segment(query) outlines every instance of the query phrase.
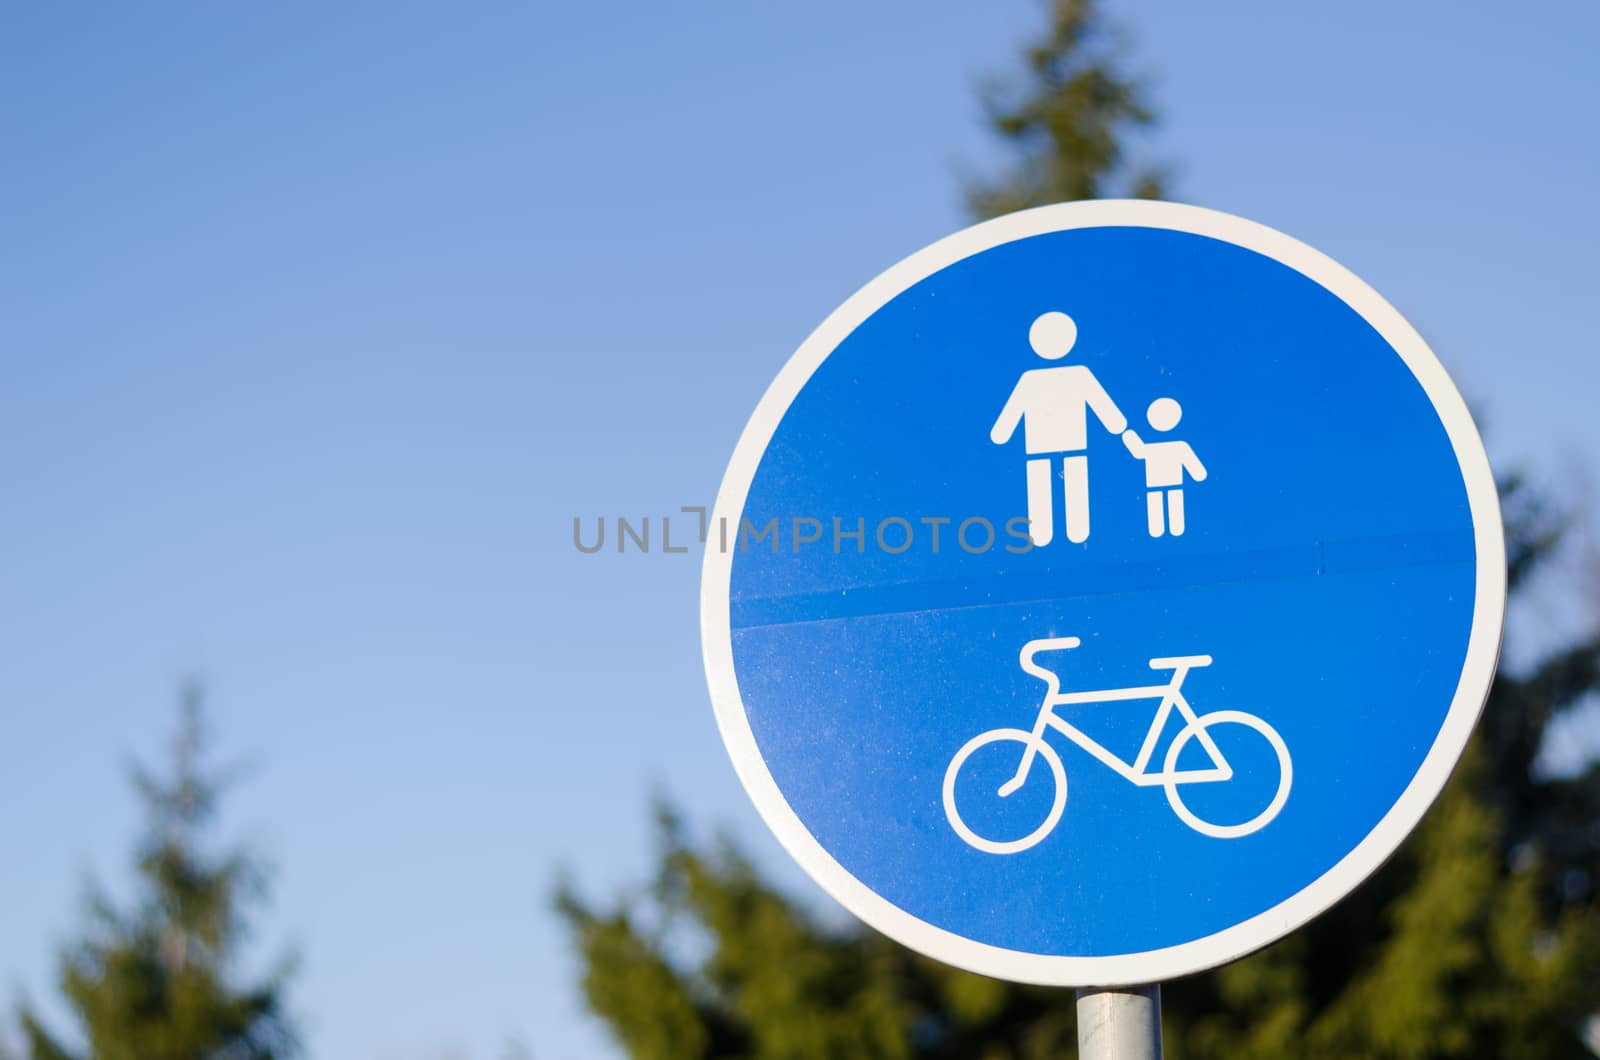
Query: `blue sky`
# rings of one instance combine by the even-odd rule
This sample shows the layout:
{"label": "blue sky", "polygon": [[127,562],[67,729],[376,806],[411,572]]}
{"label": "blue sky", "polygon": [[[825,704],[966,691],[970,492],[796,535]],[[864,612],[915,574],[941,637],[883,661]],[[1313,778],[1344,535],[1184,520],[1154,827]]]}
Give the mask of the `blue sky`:
{"label": "blue sky", "polygon": [[[0,9],[0,579],[0,849],[0,991],[49,998],[51,946],[74,930],[87,873],[120,886],[136,821],[120,764],[159,750],[180,674],[207,674],[224,750],[257,763],[227,809],[230,835],[258,843],[280,869],[261,953],[291,943],[304,955],[293,998],[316,1057],[498,1057],[513,1038],[544,1059],[616,1055],[577,997],[574,965],[547,898],[561,866],[597,896],[640,881],[650,865],[649,793],[668,790],[700,827],[727,826],[801,894],[816,893],[788,867],[744,800],[717,738],[699,669],[695,556],[581,555],[570,544],[573,516],[655,516],[709,501],[744,418],[787,354],[836,303],[884,267],[963,223],[958,176],[999,166],[973,91],[1042,21],[1034,1],[777,5],[710,1],[685,6],[544,4],[7,5]],[[1377,287],[1421,328],[1484,417],[1495,463],[1524,467],[1581,506],[1593,491],[1596,268],[1600,10],[1572,3],[1195,4],[1128,0],[1112,4],[1165,123],[1141,150],[1174,168],[1173,197],[1254,217],[1328,251]],[[1572,610],[1552,603],[1523,617],[1523,641],[1546,637]]]}

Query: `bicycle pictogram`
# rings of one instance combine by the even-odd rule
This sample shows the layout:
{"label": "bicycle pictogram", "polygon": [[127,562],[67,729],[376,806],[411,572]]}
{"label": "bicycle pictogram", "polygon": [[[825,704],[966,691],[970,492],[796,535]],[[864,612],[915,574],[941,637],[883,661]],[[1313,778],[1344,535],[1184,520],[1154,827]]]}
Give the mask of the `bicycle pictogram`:
{"label": "bicycle pictogram", "polygon": [[[1136,787],[1163,786],[1172,809],[1181,821],[1198,833],[1217,838],[1235,838],[1252,834],[1269,824],[1285,806],[1293,780],[1289,751],[1277,731],[1258,716],[1240,710],[1220,710],[1198,715],[1183,694],[1182,685],[1190,670],[1211,665],[1210,655],[1150,658],[1149,665],[1153,670],[1171,670],[1171,678],[1164,684],[1063,693],[1059,674],[1035,661],[1038,653],[1079,647],[1078,637],[1051,637],[1027,641],[1019,655],[1022,670],[1046,682],[1047,690],[1032,730],[998,727],[975,736],[958,750],[945,771],[942,803],[951,826],[969,846],[995,855],[1025,851],[1042,841],[1059,823],[1067,801],[1067,778],[1060,756],[1044,737],[1053,728]],[[1054,797],[1043,822],[1021,838],[998,840],[979,835],[964,821],[956,802],[958,774],[975,752],[996,743],[1017,743],[1020,761],[1015,773],[995,792],[1003,800],[1021,790],[1033,774],[1036,759],[1042,758],[1055,785]],[[1242,726],[1264,738],[1275,755],[1278,780],[1267,806],[1243,822],[1223,824],[1205,821],[1185,804],[1180,790],[1189,785],[1227,783],[1237,775],[1210,732],[1218,726]],[[1058,707],[1158,698],[1158,708],[1133,762],[1125,761],[1056,713]],[[1150,768],[1160,739],[1174,709],[1185,723],[1166,750],[1160,771]],[[1181,754],[1191,741],[1199,743],[1210,764],[1199,768],[1178,768]]]}

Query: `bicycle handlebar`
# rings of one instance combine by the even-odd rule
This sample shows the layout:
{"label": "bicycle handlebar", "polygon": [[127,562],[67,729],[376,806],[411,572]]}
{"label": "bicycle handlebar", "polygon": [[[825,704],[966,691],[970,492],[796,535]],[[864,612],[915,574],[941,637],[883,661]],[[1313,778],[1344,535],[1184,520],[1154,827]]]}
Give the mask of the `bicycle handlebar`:
{"label": "bicycle handlebar", "polygon": [[1057,694],[1060,686],[1060,678],[1055,672],[1039,665],[1033,659],[1038,652],[1074,648],[1082,644],[1079,637],[1062,637],[1040,638],[1025,643],[1019,654],[1020,665],[1024,672],[1047,682],[1051,695]]}
{"label": "bicycle handlebar", "polygon": [[1033,656],[1039,652],[1074,648],[1080,646],[1081,638],[1070,636],[1066,637],[1040,638],[1027,642],[1022,648],[1021,657],[1025,665],[1032,660]]}

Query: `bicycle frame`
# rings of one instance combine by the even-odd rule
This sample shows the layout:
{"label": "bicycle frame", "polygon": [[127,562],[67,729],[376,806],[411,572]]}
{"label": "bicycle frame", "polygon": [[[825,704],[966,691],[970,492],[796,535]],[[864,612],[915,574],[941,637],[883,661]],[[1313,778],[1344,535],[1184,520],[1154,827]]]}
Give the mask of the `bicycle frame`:
{"label": "bicycle frame", "polygon": [[[1154,658],[1148,662],[1152,669],[1173,671],[1166,684],[1100,690],[1061,692],[1061,678],[1055,671],[1035,663],[1034,657],[1038,652],[1074,648],[1082,642],[1075,637],[1037,639],[1024,645],[1020,654],[1021,669],[1046,682],[1048,689],[1016,776],[999,789],[1002,796],[1011,794],[1024,784],[1047,728],[1053,728],[1129,782],[1142,788],[1170,783],[1200,783],[1228,781],[1234,772],[1204,727],[1198,727],[1195,737],[1211,758],[1212,768],[1150,772],[1150,760],[1174,708],[1190,726],[1199,720],[1180,688],[1190,669],[1211,665],[1210,655]],[[1055,707],[1128,701],[1141,699],[1160,699],[1159,707],[1134,761],[1130,763],[1118,757],[1081,730],[1055,714]]]}

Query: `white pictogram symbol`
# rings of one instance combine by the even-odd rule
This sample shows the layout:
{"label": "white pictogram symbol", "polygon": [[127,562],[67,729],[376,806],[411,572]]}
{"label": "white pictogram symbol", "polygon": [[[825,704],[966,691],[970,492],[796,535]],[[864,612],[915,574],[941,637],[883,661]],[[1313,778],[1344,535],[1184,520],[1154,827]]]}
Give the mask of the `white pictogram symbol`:
{"label": "white pictogram symbol", "polygon": [[[1005,446],[1021,424],[1027,458],[1026,483],[1029,536],[1035,546],[1046,546],[1053,538],[1056,519],[1052,485],[1054,461],[1061,458],[1062,502],[1067,539],[1075,544],[1086,541],[1091,531],[1087,448],[1090,413],[1109,432],[1120,436],[1131,456],[1145,463],[1149,536],[1183,536],[1185,526],[1182,488],[1186,472],[1194,482],[1204,481],[1207,471],[1188,443],[1178,440],[1144,442],[1089,368],[1080,364],[1031,369],[1020,376],[989,433],[992,443]],[[1054,311],[1041,314],[1030,327],[1029,342],[1035,354],[1053,362],[1067,357],[1077,343],[1077,324],[1065,313]],[[1157,432],[1170,432],[1180,421],[1183,409],[1175,399],[1162,396],[1147,408],[1147,423]]]}
{"label": "white pictogram symbol", "polygon": [[[1194,831],[1216,838],[1236,838],[1254,833],[1272,821],[1284,806],[1292,784],[1292,769],[1288,749],[1276,730],[1252,713],[1225,709],[1197,716],[1180,688],[1190,670],[1212,664],[1209,655],[1149,659],[1151,669],[1172,671],[1167,684],[1062,693],[1060,675],[1034,661],[1039,652],[1075,648],[1081,643],[1078,637],[1055,637],[1030,640],[1019,652],[1023,671],[1046,682],[1048,688],[1032,731],[1001,727],[976,735],[958,750],[945,771],[942,802],[951,827],[970,846],[995,855],[1025,851],[1043,840],[1059,822],[1067,800],[1067,778],[1059,755],[1045,739],[1047,729],[1057,730],[1130,783],[1139,787],[1163,786],[1174,814]],[[965,821],[957,805],[958,776],[974,753],[992,744],[1011,744],[1021,763],[995,793],[1002,801],[1019,791],[1035,774],[1035,761],[1042,757],[1054,786],[1054,796],[1043,822],[1018,839],[995,840],[977,834]],[[1265,808],[1241,823],[1216,824],[1199,818],[1184,802],[1180,790],[1187,785],[1225,783],[1237,776],[1210,733],[1221,726],[1240,726],[1262,736],[1275,754],[1278,777],[1274,793]],[[1058,706],[1159,699],[1155,716],[1133,763],[1124,761],[1056,713]],[[1171,713],[1176,709],[1185,724],[1168,746],[1160,772],[1151,771],[1151,760]],[[1209,756],[1209,767],[1178,769],[1179,757],[1192,740]]]}
{"label": "white pictogram symbol", "polygon": [[[1121,433],[1123,442],[1133,456],[1144,462],[1147,492],[1148,533],[1152,537],[1161,537],[1166,533],[1180,537],[1185,531],[1183,487],[1185,471],[1194,482],[1204,481],[1207,471],[1188,443],[1180,440],[1143,442],[1137,432],[1130,428]],[[1152,402],[1147,412],[1147,420],[1156,431],[1166,432],[1174,428],[1181,418],[1182,408],[1176,400],[1164,397]]]}

